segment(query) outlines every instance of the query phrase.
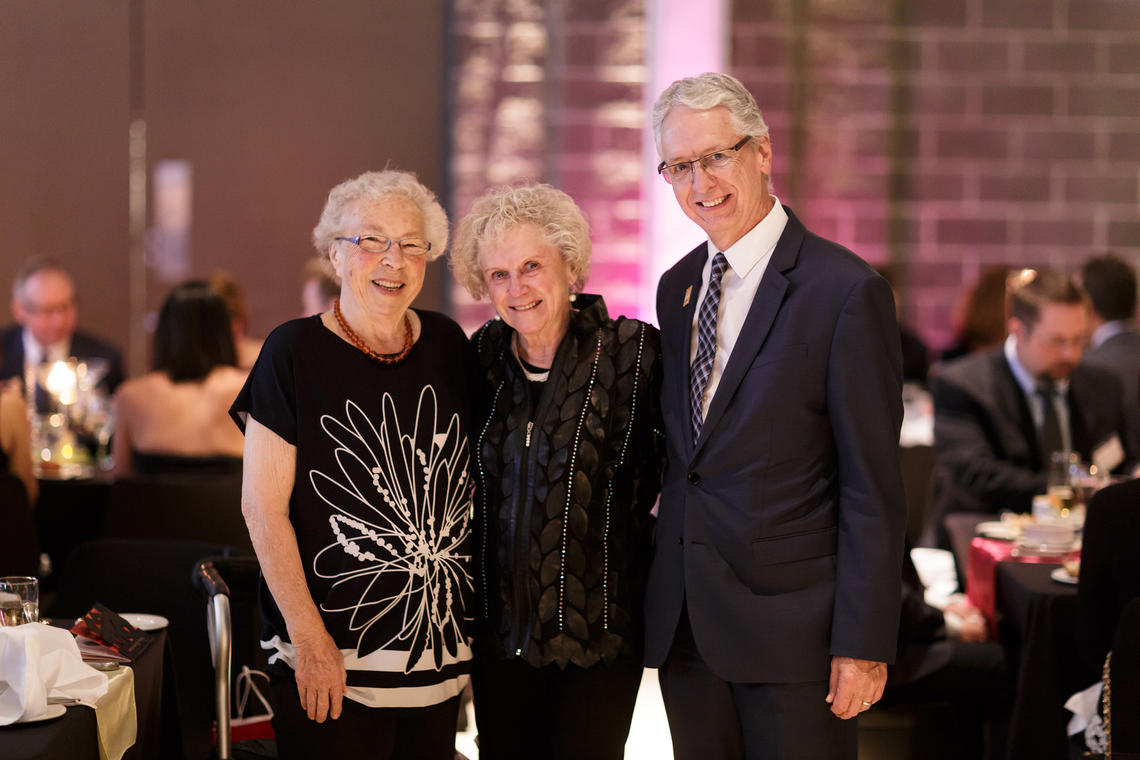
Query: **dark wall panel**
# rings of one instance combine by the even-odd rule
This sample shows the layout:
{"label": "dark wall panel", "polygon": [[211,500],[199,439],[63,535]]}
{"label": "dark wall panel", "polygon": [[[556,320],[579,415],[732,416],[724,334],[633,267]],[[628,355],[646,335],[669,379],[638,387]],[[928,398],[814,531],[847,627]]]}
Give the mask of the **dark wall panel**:
{"label": "dark wall panel", "polygon": [[0,289],[4,324],[8,321],[11,281],[14,270],[29,256],[48,254],[58,257],[73,271],[79,284],[80,316],[83,327],[125,343],[128,315],[124,286],[127,271],[128,17],[126,0],[107,0],[95,3],[72,0],[0,0]]}
{"label": "dark wall panel", "polygon": [[[299,272],[304,261],[315,253],[308,239],[330,186],[362,171],[390,166],[415,170],[429,187],[443,194],[443,53],[445,29],[442,4],[363,0],[324,4],[285,4],[270,0],[204,0],[193,3],[150,4],[147,8],[145,97],[151,161],[177,159],[190,161],[194,175],[193,269],[199,274],[221,266],[236,274],[249,290],[254,334],[262,334],[299,311]],[[418,303],[438,309],[437,288],[429,280]],[[446,274],[442,260],[433,268],[435,276]],[[151,305],[162,297],[156,286]]]}
{"label": "dark wall panel", "polygon": [[[148,162],[183,159],[193,170],[193,217],[189,253],[191,275],[204,275],[219,267],[233,272],[249,290],[253,333],[260,336],[299,311],[299,278],[302,265],[314,252],[308,238],[330,186],[348,177],[387,165],[414,170],[431,189],[445,195],[444,96],[445,4],[368,0],[288,4],[263,0],[199,0],[193,3],[143,3],[145,19],[136,51],[143,67],[142,107],[147,122]],[[32,252],[54,253],[72,268],[79,282],[82,324],[126,346],[128,330],[128,126],[130,117],[131,47],[128,0],[0,0],[0,283],[6,299],[13,269]],[[433,264],[418,305],[441,309],[440,282],[449,277],[444,260]],[[155,310],[170,285],[151,273],[147,306]]]}

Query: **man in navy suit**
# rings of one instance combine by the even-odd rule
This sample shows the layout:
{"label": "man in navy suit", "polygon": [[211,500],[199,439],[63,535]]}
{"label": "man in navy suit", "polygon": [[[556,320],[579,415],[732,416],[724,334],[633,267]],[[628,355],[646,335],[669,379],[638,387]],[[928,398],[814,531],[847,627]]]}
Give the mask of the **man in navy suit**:
{"label": "man in navy suit", "polygon": [[124,378],[120,352],[112,346],[90,335],[77,331],[77,309],[75,287],[69,274],[59,262],[48,258],[36,258],[25,263],[14,277],[12,311],[18,324],[5,329],[0,334],[0,380],[16,377],[23,379],[28,366],[75,357],[82,359],[99,358],[107,360],[109,368],[99,385],[111,393]]}
{"label": "man in navy suit", "polygon": [[[958,512],[998,514],[1002,510],[1029,512],[1034,494],[1046,493],[1052,453],[1061,451],[1076,452],[1083,461],[1096,463],[1104,472],[1130,473],[1136,462],[1137,447],[1127,423],[1122,386],[1110,371],[1081,362],[1083,346],[1088,332],[1088,296],[1068,277],[1060,272],[1026,269],[1013,278],[1009,295],[1009,335],[1003,345],[950,362],[936,375],[932,384],[935,438],[938,461],[936,498],[931,525],[937,532],[945,515]],[[940,544],[948,541],[940,531]]]}
{"label": "man in navy suit", "polygon": [[709,237],[662,276],[656,297],[665,369],[662,396],[668,453],[646,603],[646,665],[657,667],[677,758],[855,758],[857,738],[854,717],[880,699],[896,647],[906,507],[897,451],[902,414],[900,345],[891,289],[869,265],[838,245],[814,235],[769,192],[773,150],[757,103],[738,80],[723,74],[707,74],[671,84],[655,104],[654,126],[662,173],[682,209]]}
{"label": "man in navy suit", "polygon": [[1140,435],[1140,333],[1137,329],[1136,316],[1137,282],[1135,271],[1126,261],[1111,253],[1086,260],[1081,271],[1081,283],[1089,295],[1091,303],[1089,318],[1090,337],[1088,346],[1082,356],[1082,361],[1090,365],[1102,367],[1116,374],[1122,384],[1125,409],[1129,429],[1133,435]]}

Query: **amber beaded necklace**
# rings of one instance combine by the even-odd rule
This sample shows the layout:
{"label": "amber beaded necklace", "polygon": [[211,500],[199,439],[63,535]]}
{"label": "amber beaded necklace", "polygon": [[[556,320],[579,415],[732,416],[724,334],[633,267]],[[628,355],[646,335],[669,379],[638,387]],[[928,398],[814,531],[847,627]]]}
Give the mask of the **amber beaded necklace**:
{"label": "amber beaded necklace", "polygon": [[371,349],[348,325],[341,311],[339,297],[334,302],[334,314],[338,324],[355,346],[370,358],[379,363],[389,365],[399,363],[407,356],[413,345],[413,330],[410,318],[406,312],[404,317],[405,333],[405,341],[402,350],[397,353],[389,354],[381,354]]}

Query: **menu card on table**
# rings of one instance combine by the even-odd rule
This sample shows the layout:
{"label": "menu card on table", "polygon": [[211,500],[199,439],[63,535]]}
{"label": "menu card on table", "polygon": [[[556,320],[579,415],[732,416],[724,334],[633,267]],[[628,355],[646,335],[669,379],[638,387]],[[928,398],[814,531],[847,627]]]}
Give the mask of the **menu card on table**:
{"label": "menu card on table", "polygon": [[124,663],[129,662],[137,658],[153,640],[153,637],[133,626],[119,615],[102,604],[97,602],[81,619],[77,620],[71,631],[75,636],[81,655],[85,661],[110,661]]}

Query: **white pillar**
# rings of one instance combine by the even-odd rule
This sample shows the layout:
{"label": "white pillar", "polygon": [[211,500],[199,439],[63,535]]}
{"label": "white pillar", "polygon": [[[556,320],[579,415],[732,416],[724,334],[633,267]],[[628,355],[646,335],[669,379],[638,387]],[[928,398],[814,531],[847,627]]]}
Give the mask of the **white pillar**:
{"label": "white pillar", "polygon": [[731,13],[731,0],[650,0],[647,7],[648,51],[648,74],[646,88],[646,139],[643,144],[644,174],[642,195],[646,206],[646,255],[643,259],[641,318],[656,323],[656,285],[660,275],[684,254],[703,240],[705,235],[679,208],[670,188],[654,170],[660,161],[651,127],[652,107],[660,93],[675,80],[711,71],[726,71],[728,64],[729,23]]}

